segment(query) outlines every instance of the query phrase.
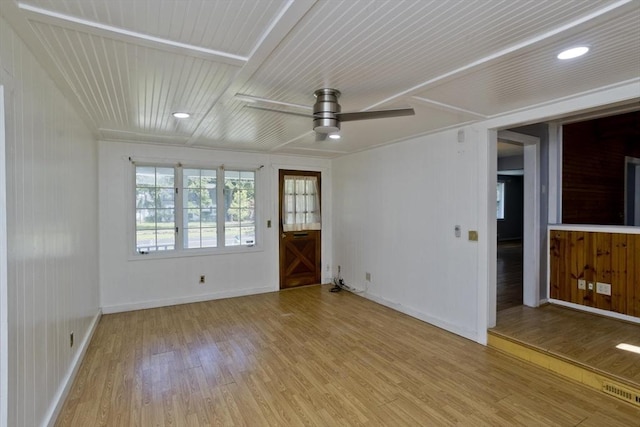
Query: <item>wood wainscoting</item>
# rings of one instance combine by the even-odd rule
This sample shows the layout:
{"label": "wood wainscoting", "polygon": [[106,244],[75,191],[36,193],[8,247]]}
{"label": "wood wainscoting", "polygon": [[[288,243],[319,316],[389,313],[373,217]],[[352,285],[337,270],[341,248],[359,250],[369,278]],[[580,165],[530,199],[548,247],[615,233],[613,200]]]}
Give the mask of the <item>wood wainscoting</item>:
{"label": "wood wainscoting", "polygon": [[[610,226],[607,230],[597,231],[558,229],[550,228],[549,233],[549,270],[550,298],[572,303],[615,312],[634,317],[640,317],[640,235],[637,230],[629,230],[631,227],[620,227],[620,231],[612,231]],[[611,295],[597,293],[598,283],[611,284]],[[586,281],[586,289],[579,289],[578,282],[581,278]]]}

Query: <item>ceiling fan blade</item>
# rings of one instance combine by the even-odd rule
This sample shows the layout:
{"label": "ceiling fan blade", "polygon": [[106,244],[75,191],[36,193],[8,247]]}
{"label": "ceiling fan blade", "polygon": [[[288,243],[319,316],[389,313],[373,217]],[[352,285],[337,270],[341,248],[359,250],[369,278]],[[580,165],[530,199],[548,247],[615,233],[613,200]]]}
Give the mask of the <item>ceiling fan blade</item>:
{"label": "ceiling fan blade", "polygon": [[373,119],[394,117],[415,115],[415,112],[413,108],[405,108],[399,109],[379,110],[358,112],[336,113],[336,115],[340,122]]}
{"label": "ceiling fan blade", "polygon": [[255,109],[265,111],[280,113],[299,116],[307,118],[313,118],[313,114],[308,114],[289,111],[278,109],[253,105],[246,105],[243,107],[248,108]]}

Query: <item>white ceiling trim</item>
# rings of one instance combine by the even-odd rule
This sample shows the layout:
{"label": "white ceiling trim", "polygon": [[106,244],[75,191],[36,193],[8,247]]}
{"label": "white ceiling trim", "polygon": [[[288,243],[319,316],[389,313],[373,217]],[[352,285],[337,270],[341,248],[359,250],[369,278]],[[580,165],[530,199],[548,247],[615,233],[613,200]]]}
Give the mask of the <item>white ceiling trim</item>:
{"label": "white ceiling trim", "polygon": [[318,148],[306,147],[301,147],[297,146],[299,147],[291,147],[290,150],[306,152],[317,152],[326,153],[345,154],[349,154],[349,152],[347,151],[331,149]]}
{"label": "white ceiling trim", "polygon": [[316,135],[314,131],[308,131],[294,138],[273,147],[270,151],[276,151],[279,149],[295,142],[303,139],[311,134],[312,134]]}
{"label": "white ceiling trim", "polygon": [[423,90],[428,86],[436,84],[473,69],[535,44],[557,35],[609,13],[628,4],[630,4],[635,0],[620,0],[595,11],[580,18],[529,39],[521,42],[479,59],[468,64],[414,86],[408,89],[391,96],[365,108],[363,112],[391,102],[403,96],[410,96]]}
{"label": "white ceiling trim", "polygon": [[272,104],[281,106],[297,108],[307,110],[313,110],[312,106],[273,100],[239,93],[235,94],[235,98],[240,101],[251,103],[261,103]]}
{"label": "white ceiling trim", "polygon": [[56,12],[22,3],[17,3],[20,9],[30,14],[32,20],[56,25],[75,30],[83,31],[98,35],[116,39],[130,43],[139,44],[159,49],[198,57],[239,67],[245,64],[249,58],[243,56],[170,40],[99,23]]}
{"label": "white ceiling trim", "polygon": [[213,103],[196,128],[196,130],[187,143],[188,146],[194,145],[205,132],[206,128],[203,124],[206,117],[210,115],[217,104],[227,104],[254,74],[287,34],[297,25],[300,19],[313,7],[317,0],[289,0],[282,10],[276,17],[251,53],[250,58],[239,71],[220,97]]}
{"label": "white ceiling trim", "polygon": [[433,100],[422,97],[416,96],[412,96],[411,98],[416,100],[422,103],[432,105],[438,107],[442,107],[442,109],[447,110],[464,113],[469,115],[478,117],[480,119],[487,119],[488,116],[469,110]]}
{"label": "white ceiling trim", "polygon": [[[604,98],[596,109],[601,110],[601,106],[614,103],[635,102],[640,102],[640,78],[636,78],[624,81],[602,87],[596,88],[543,102],[512,110],[499,113],[494,115],[488,116],[487,120],[496,121],[500,121],[505,118],[511,116],[524,112],[532,111],[561,103],[571,102],[572,100],[584,98],[591,95],[596,95],[614,90],[618,90],[626,96],[613,100],[606,101]],[[566,115],[562,114],[557,116],[546,116],[545,120],[550,121],[560,119]],[[580,111],[583,109],[575,107],[572,111]],[[499,127],[503,125],[495,125],[491,124],[490,127]],[[516,123],[509,123],[510,126]]]}

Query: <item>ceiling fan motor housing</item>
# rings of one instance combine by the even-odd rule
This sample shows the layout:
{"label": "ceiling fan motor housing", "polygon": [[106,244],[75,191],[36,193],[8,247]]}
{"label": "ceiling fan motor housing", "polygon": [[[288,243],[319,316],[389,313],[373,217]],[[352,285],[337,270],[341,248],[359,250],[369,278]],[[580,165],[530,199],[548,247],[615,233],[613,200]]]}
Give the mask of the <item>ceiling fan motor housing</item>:
{"label": "ceiling fan motor housing", "polygon": [[341,112],[341,108],[338,103],[339,91],[334,89],[324,88],[315,91],[316,102],[313,107],[313,114],[314,118],[313,123],[313,128],[315,132],[328,134],[338,132],[340,129],[340,123],[336,115],[336,114]]}

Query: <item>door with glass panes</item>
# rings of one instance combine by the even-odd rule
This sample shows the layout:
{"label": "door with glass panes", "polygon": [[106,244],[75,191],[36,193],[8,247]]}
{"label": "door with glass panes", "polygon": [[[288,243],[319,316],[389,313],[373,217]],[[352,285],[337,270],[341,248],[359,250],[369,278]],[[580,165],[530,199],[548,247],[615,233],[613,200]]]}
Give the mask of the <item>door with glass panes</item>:
{"label": "door with glass panes", "polygon": [[280,216],[279,220],[280,238],[280,288],[283,289],[312,284],[319,284],[321,280],[321,208],[320,204],[321,178],[320,172],[285,170],[280,170],[279,177],[279,208]]}

